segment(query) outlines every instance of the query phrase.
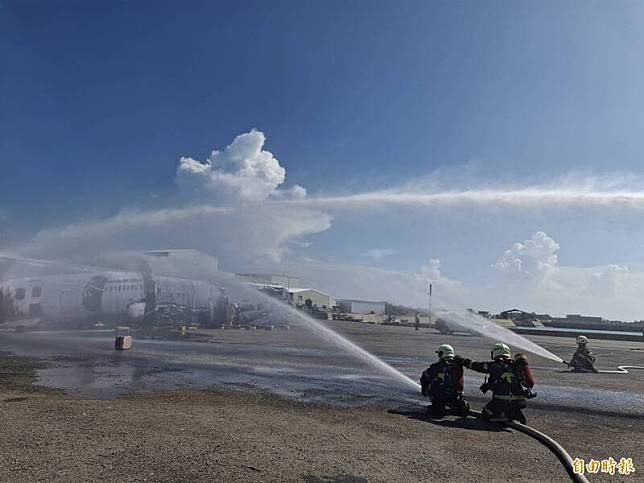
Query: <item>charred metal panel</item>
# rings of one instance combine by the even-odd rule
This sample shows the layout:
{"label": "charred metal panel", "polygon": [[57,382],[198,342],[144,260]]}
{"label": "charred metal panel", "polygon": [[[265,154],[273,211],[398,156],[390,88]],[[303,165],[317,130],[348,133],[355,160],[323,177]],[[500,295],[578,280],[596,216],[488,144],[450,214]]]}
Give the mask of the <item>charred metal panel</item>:
{"label": "charred metal panel", "polygon": [[11,286],[6,286],[0,290],[0,322],[4,322],[8,321],[13,320],[20,316],[21,314],[19,307],[16,302],[15,298],[12,292]]}
{"label": "charred metal panel", "polygon": [[29,313],[30,317],[34,318],[41,317],[42,315],[42,305],[39,303],[33,303],[29,305]]}
{"label": "charred metal panel", "polygon": [[108,280],[108,277],[101,275],[96,275],[91,278],[84,288],[82,298],[82,304],[85,309],[91,312],[102,313],[102,299],[105,285]]}
{"label": "charred metal panel", "polygon": [[149,272],[145,271],[142,273],[143,281],[145,302],[146,304],[146,312],[150,312],[155,310],[157,301],[156,298],[157,288],[156,283],[153,279]]}
{"label": "charred metal panel", "polygon": [[7,319],[5,304],[5,300],[4,291],[2,287],[0,287],[0,324],[4,323]]}

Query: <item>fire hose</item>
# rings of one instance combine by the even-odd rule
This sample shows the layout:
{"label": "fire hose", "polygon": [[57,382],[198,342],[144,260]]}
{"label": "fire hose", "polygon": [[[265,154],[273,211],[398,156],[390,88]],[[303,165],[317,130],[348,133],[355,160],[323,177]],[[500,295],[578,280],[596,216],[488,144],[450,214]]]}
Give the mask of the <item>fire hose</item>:
{"label": "fire hose", "polygon": [[[559,460],[564,467],[573,482],[578,483],[589,483],[586,477],[582,474],[575,472],[573,468],[573,460],[564,448],[558,443],[547,435],[528,426],[514,421],[509,421],[506,425],[535,439],[548,448]],[[480,417],[481,413],[480,411],[470,410],[469,414],[476,417]]]}
{"label": "fire hose", "polygon": [[626,369],[644,369],[644,367],[640,366],[636,366],[627,365],[623,366],[618,366],[618,370],[600,370],[597,372],[602,373],[623,374],[628,374],[628,370]]}
{"label": "fire hose", "polygon": [[[617,370],[600,370],[594,369],[594,366],[591,362],[590,364],[593,369],[593,372],[597,373],[618,374],[627,374],[629,373],[628,369],[637,369],[644,370],[644,367],[642,366],[626,365],[618,366]],[[567,367],[571,367],[571,363],[565,362],[567,361],[562,361]],[[589,371],[579,371],[582,372],[591,372]]]}

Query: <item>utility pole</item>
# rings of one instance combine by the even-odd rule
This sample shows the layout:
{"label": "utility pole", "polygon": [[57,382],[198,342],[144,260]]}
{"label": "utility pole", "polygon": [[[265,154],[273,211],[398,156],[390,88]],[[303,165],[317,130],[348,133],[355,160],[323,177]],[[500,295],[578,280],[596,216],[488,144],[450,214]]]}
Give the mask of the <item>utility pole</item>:
{"label": "utility pole", "polygon": [[428,320],[428,324],[431,328],[432,322],[432,284],[430,281],[428,294],[429,296],[429,307]]}
{"label": "utility pole", "polygon": [[282,277],[287,279],[287,289],[290,289],[290,282],[291,276],[286,274],[284,270],[282,272]]}

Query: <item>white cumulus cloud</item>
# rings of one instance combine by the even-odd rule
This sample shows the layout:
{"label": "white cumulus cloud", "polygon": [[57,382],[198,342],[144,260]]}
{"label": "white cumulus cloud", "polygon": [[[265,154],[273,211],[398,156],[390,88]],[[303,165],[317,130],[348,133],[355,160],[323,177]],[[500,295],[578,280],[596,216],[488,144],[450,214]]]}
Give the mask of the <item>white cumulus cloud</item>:
{"label": "white cumulus cloud", "polygon": [[271,198],[278,200],[301,200],[307,197],[307,190],[303,187],[297,184],[287,189],[278,189],[271,193]]}
{"label": "white cumulus cloud", "polygon": [[304,242],[302,237],[330,229],[332,217],[321,210],[284,203],[288,200],[300,200],[306,197],[306,189],[298,185],[285,189],[277,188],[284,182],[286,171],[272,153],[264,149],[266,138],[262,132],[254,129],[236,137],[231,144],[220,151],[214,150],[204,163],[189,157],[181,158],[175,178],[176,184],[189,201],[187,205],[162,209],[125,210],[112,217],[101,220],[79,222],[42,230],[16,250],[24,255],[60,258],[67,260],[83,261],[102,251],[187,247],[195,248],[219,258],[225,269],[255,260],[279,260],[283,255]]}
{"label": "white cumulus cloud", "polygon": [[611,296],[616,294],[619,287],[621,276],[629,271],[628,267],[616,264],[609,264],[601,271],[596,271],[591,274],[587,288],[587,293],[592,295],[601,296]]}
{"label": "white cumulus cloud", "polygon": [[531,239],[515,243],[513,247],[505,251],[503,255],[497,260],[493,267],[502,273],[521,278],[536,280],[541,280],[555,272],[558,266],[558,257],[557,253],[560,247],[558,243],[544,232],[540,231],[534,234]]}
{"label": "white cumulus cloud", "polygon": [[181,157],[176,176],[176,183],[182,193],[218,203],[232,203],[240,201],[261,201],[273,196],[285,198],[300,199],[306,197],[306,190],[298,184],[289,190],[277,190],[285,179],[286,171],[272,153],[263,148],[267,137],[260,131],[254,129],[249,132],[238,135],[233,142],[221,151],[214,150],[204,163],[189,157]]}

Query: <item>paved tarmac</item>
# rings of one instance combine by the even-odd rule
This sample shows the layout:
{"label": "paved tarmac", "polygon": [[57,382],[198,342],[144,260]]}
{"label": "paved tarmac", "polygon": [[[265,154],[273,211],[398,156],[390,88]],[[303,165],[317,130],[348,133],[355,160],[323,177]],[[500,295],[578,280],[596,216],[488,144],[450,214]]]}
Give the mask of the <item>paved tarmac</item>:
{"label": "paved tarmac", "polygon": [[[45,360],[50,366],[38,371],[39,383],[52,388],[61,388],[78,397],[108,399],[133,391],[230,385],[257,388],[303,401],[354,406],[385,403],[423,401],[416,392],[330,342],[314,335],[300,326],[288,330],[206,330],[181,338],[167,339],[135,337],[133,351],[114,352],[112,331],[49,331],[1,335],[0,349]],[[628,374],[572,374],[560,363],[532,355],[529,360],[536,379],[538,397],[530,401],[531,407],[575,410],[582,404],[587,411],[607,414],[644,416],[644,371],[633,370]],[[483,337],[459,335],[444,336],[430,329],[416,331],[408,327],[380,326],[347,322],[329,322],[329,326],[379,357],[412,379],[417,381],[423,369],[434,360],[434,349],[442,343],[452,343],[461,356],[487,361],[492,341]],[[598,356],[598,368],[611,370],[620,365],[644,365],[644,351],[641,343],[604,340],[590,340],[591,348]],[[532,335],[530,339],[565,359],[571,357],[575,347],[574,339]],[[487,398],[478,391],[483,375],[466,370],[466,396],[483,404]]]}
{"label": "paved tarmac", "polygon": [[[294,481],[317,482],[411,481],[566,481],[567,477],[553,455],[529,437],[472,420],[450,417],[435,422],[426,417],[424,399],[415,390],[299,326],[288,330],[209,330],[174,339],[146,338],[136,335],[132,351],[114,352],[111,331],[0,333],[0,351],[9,351],[29,358],[0,357],[0,405],[3,409],[0,472],[1,481],[179,481]],[[632,457],[637,472],[627,476],[594,475],[591,481],[641,481],[641,449],[644,444],[644,370],[625,374],[570,374],[562,364],[530,355],[537,383],[538,397],[530,401],[526,414],[531,425],[557,439],[575,458],[593,459]],[[451,343],[464,356],[486,361],[493,341],[477,336],[444,336],[430,330],[331,321],[328,325],[414,379],[435,358],[434,349],[442,343]],[[591,348],[598,354],[599,368],[612,369],[619,365],[644,365],[644,351],[639,343],[591,340]],[[571,357],[574,339],[535,336],[531,339],[563,358]],[[478,391],[483,375],[466,372],[466,395],[477,409],[489,399]]]}

